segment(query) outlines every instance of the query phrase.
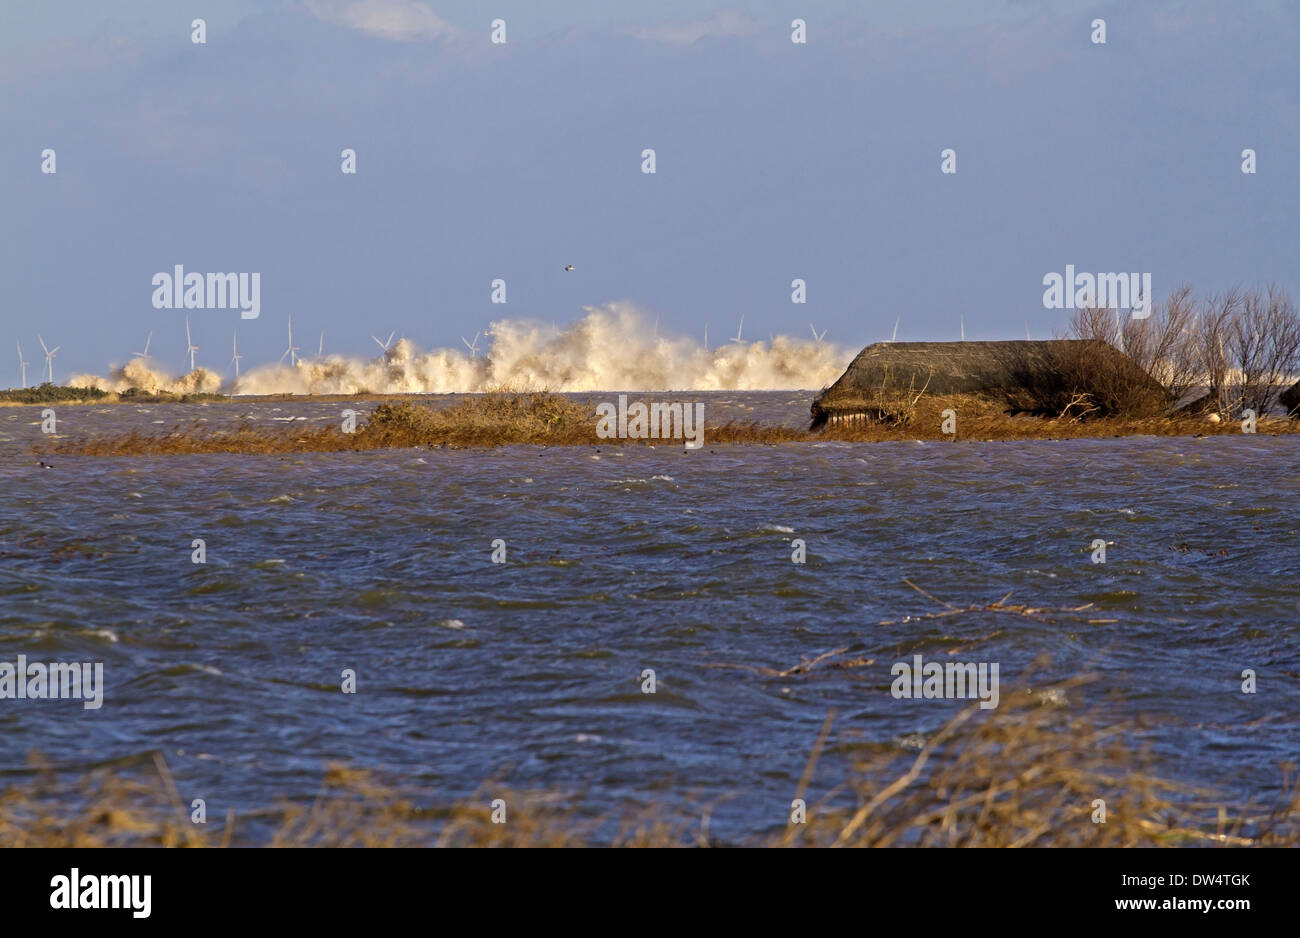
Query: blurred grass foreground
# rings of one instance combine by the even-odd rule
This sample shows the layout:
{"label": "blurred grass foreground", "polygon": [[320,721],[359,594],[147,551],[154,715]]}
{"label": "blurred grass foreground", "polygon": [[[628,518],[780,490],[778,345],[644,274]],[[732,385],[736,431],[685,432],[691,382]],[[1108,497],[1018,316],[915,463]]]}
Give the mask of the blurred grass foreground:
{"label": "blurred grass foreground", "polygon": [[[1300,800],[1291,765],[1279,765],[1282,795],[1271,804],[1231,803],[1215,793],[1164,780],[1152,771],[1151,758],[1134,745],[1134,727],[1102,723],[1076,711],[1075,695],[1087,677],[1047,687],[1004,693],[999,707],[988,712],[972,704],[927,738],[877,744],[834,738],[834,716],[829,714],[796,787],[770,817],[753,820],[754,833],[723,841],[709,831],[710,805],[640,804],[604,814],[587,810],[579,793],[511,791],[504,785],[485,786],[478,798],[447,803],[359,768],[327,766],[318,794],[312,802],[270,805],[242,816],[212,800],[205,823],[195,823],[193,802],[183,799],[161,755],[85,774],[60,770],[33,756],[30,769],[0,792],[0,847],[443,846],[812,846],[816,847],[957,846],[997,847],[1178,846],[1300,846]],[[830,781],[816,770],[828,750],[842,754],[848,770]]]}

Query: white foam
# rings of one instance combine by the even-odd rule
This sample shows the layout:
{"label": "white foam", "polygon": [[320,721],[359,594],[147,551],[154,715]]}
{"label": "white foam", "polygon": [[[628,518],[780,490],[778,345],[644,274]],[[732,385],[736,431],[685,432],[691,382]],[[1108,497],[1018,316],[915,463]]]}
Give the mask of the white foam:
{"label": "white foam", "polygon": [[151,368],[142,359],[134,359],[105,377],[75,375],[69,383],[121,392],[131,387],[176,393],[219,392],[243,394],[310,393],[318,394],[479,392],[500,390],[573,392],[607,390],[785,390],[822,388],[837,379],[851,358],[849,351],[837,345],[784,336],[765,342],[728,343],[708,349],[692,338],[659,335],[630,303],[615,303],[586,308],[583,317],[563,328],[526,320],[500,320],[490,324],[490,347],[477,358],[452,348],[420,351],[410,339],[398,339],[381,357],[366,359],[333,355],[302,359],[293,367],[278,363],[254,367],[233,382],[201,367],[177,379]]}

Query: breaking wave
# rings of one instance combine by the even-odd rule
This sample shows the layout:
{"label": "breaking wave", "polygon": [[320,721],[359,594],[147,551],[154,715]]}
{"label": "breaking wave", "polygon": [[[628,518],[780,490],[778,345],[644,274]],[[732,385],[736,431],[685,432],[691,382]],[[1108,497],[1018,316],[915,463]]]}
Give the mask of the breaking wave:
{"label": "breaking wave", "polygon": [[786,390],[823,388],[838,378],[848,363],[850,352],[836,344],[777,335],[768,342],[733,342],[709,348],[690,338],[657,335],[629,303],[585,308],[585,316],[562,328],[524,320],[493,321],[487,334],[491,345],[477,354],[451,349],[420,351],[410,339],[398,339],[379,357],[369,359],[331,355],[301,358],[295,365],[271,364],[254,367],[235,380],[201,367],[175,379],[138,358],[112,370],[111,377],[74,376],[69,383],[120,392],[131,388],[178,393],[215,392],[256,395],[273,394],[437,393],[498,391],[697,390]]}

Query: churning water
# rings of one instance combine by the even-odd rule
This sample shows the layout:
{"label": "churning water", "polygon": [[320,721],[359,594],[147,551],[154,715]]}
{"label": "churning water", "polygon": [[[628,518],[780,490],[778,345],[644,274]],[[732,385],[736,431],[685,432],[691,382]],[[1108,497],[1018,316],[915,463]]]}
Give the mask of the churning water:
{"label": "churning water", "polygon": [[[484,781],[564,793],[579,813],[598,814],[623,801],[723,798],[711,821],[715,835],[737,837],[783,825],[793,791],[827,710],[838,711],[837,727],[883,743],[935,732],[964,702],[894,699],[890,664],[969,645],[959,659],[997,662],[1007,687],[1047,655],[1046,677],[1098,672],[1089,698],[1141,723],[1165,775],[1268,801],[1283,785],[1279,763],[1300,754],[1300,438],[1256,436],[1012,442],[706,445],[410,450],[289,456],[59,457],[44,471],[27,450],[39,436],[39,408],[0,409],[0,660],[103,661],[103,708],[56,700],[0,700],[0,769],[17,778],[32,750],[71,770],[163,752],[186,799],[203,796],[216,815],[314,795],[325,763],[339,761],[395,773],[440,803],[475,793]],[[334,419],[339,405],[290,403],[59,409],[88,433],[241,413],[263,420]],[[937,609],[904,579],[955,605],[1009,600],[1048,608],[1092,604],[1096,622],[1044,622],[984,612],[880,626]],[[718,395],[709,409],[797,424],[806,419],[810,393]],[[776,678],[763,673],[842,646],[875,665]],[[1242,694],[1241,672],[1257,671],[1259,693]],[[342,670],[356,670],[357,694],[340,693]],[[193,538],[206,540],[206,565],[191,563]],[[807,542],[807,563],[791,563],[793,538]],[[1108,541],[1106,564],[1092,563],[1094,540]],[[641,693],[643,670],[655,670],[657,693]],[[506,542],[506,564],[492,563],[493,540]],[[838,778],[829,753],[817,777]]]}

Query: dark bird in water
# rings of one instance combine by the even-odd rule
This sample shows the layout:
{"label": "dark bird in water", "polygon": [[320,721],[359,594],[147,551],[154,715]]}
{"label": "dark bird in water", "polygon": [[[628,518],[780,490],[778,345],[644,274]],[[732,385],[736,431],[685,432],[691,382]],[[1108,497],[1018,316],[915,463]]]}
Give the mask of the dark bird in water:
{"label": "dark bird in water", "polygon": [[42,469],[52,469],[54,468],[51,464],[47,464],[42,460],[38,460],[38,463]]}
{"label": "dark bird in water", "polygon": [[564,270],[570,272],[574,270],[574,266],[570,264],[570,265],[565,265]]}

